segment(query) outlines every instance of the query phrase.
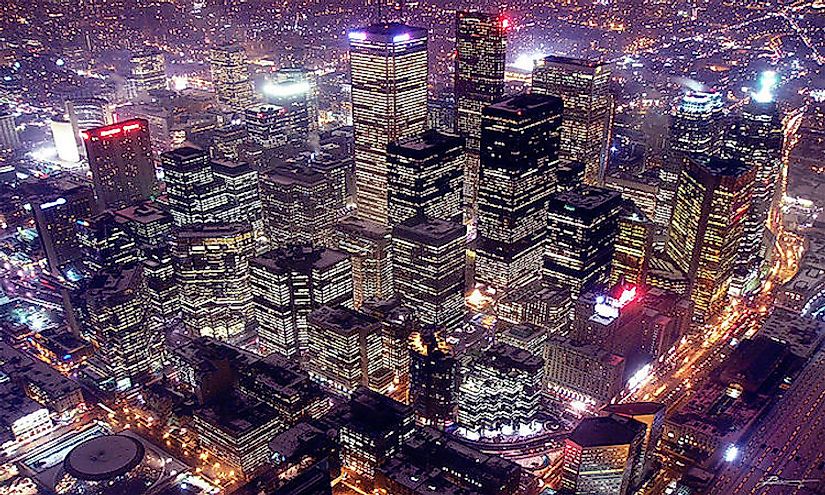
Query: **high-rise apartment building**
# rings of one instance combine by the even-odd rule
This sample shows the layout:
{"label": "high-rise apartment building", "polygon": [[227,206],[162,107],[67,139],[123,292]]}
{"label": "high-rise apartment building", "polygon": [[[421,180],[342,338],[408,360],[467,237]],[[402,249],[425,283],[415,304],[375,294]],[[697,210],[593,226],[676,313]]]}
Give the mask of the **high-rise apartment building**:
{"label": "high-rise apartment building", "polygon": [[562,101],[555,97],[524,93],[507,99],[483,109],[481,140],[481,163],[478,208],[478,245],[476,259],[476,281],[503,291],[513,290],[528,284],[539,277],[547,225],[547,199],[554,192],[562,114]]}
{"label": "high-rise apartment building", "polygon": [[147,199],[154,193],[156,179],[148,123],[145,119],[131,119],[107,126],[99,127],[83,131],[81,135],[84,141],[96,197],[100,209],[119,209]]}
{"label": "high-rise apartment building", "polygon": [[622,201],[620,194],[611,190],[589,186],[582,186],[576,189],[555,194],[550,198],[548,208],[547,239],[543,273],[545,277],[570,289],[574,301],[580,294],[597,284],[608,282],[610,267],[614,252]]}
{"label": "high-rise apartment building", "polygon": [[456,132],[466,139],[467,158],[464,173],[464,203],[474,209],[477,201],[479,175],[482,110],[486,106],[492,104],[504,96],[504,78],[506,54],[507,31],[510,21],[501,15],[479,12],[458,11],[456,15],[456,42],[455,75]]}
{"label": "high-rise apartment building", "polygon": [[439,219],[428,219],[416,217],[395,226],[392,234],[393,278],[395,290],[404,305],[412,309],[421,323],[427,325],[435,325],[450,331],[461,328],[464,320],[465,237],[466,229],[462,224]]}
{"label": "high-rise apartment building", "polygon": [[250,279],[257,323],[259,347],[264,355],[274,352],[292,358],[308,348],[308,341],[306,316],[313,310],[323,305],[352,305],[352,272],[349,256],[342,252],[324,248],[314,248],[309,245],[295,245],[271,251],[264,255],[252,259],[250,263]]}
{"label": "high-rise apartment building", "polygon": [[462,184],[465,156],[463,139],[455,135],[445,134],[435,130],[428,130],[421,134],[388,145],[388,213],[390,225],[398,224],[417,216],[462,221]]}
{"label": "high-rise apartment building", "polygon": [[169,207],[175,226],[182,226],[223,221],[228,202],[225,182],[214,174],[207,150],[186,146],[161,154],[161,164],[164,174]]}
{"label": "high-rise apartment building", "polygon": [[215,337],[220,340],[230,340],[243,334],[253,319],[252,294],[249,281],[249,261],[254,255],[254,241],[251,226],[242,224],[196,224],[183,228],[176,233],[172,246],[175,273],[180,292],[182,319],[188,329],[198,335]]}
{"label": "high-rise apartment building", "polygon": [[666,248],[666,253],[676,266],[687,274],[690,284],[690,297],[695,305],[695,317],[701,321],[721,309],[727,297],[751,202],[755,170],[741,161],[699,156],[688,160],[680,176]]}
{"label": "high-rise apartment building", "polygon": [[253,92],[248,67],[248,58],[242,46],[235,44],[224,44],[213,47],[210,51],[210,64],[212,79],[215,89],[218,104],[231,111],[242,112],[254,102]]}
{"label": "high-rise apartment building", "polygon": [[357,193],[358,216],[385,226],[388,222],[387,181],[387,144],[412,136],[419,135],[427,127],[427,91],[428,75],[427,30],[398,23],[377,24],[349,33],[353,116],[355,135],[355,170]]}
{"label": "high-rise apartment building", "polygon": [[592,185],[600,184],[606,171],[613,115],[613,103],[609,88],[611,75],[609,65],[603,62],[558,56],[548,56],[534,68],[532,79],[532,89],[533,93],[557,96],[563,100],[564,106],[561,136],[560,155],[562,159],[585,163],[585,183]]}

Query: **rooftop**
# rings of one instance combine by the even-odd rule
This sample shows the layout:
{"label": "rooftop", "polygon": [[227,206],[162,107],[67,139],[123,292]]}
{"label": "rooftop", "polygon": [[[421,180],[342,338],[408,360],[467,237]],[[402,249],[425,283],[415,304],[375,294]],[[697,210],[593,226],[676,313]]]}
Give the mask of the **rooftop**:
{"label": "rooftop", "polygon": [[646,428],[643,424],[632,419],[624,421],[620,418],[612,416],[602,417],[584,418],[568,437],[570,441],[582,447],[600,447],[630,444]]}
{"label": "rooftop", "polygon": [[275,249],[251,260],[251,264],[263,267],[273,272],[280,273],[285,273],[296,271],[303,273],[308,273],[315,269],[323,270],[344,261],[350,257],[347,253],[330,248],[316,247],[309,245],[291,245],[286,247]]}
{"label": "rooftop", "polygon": [[421,217],[413,217],[394,227],[393,232],[393,237],[420,242],[425,242],[429,245],[434,246],[442,246],[458,239],[463,239],[466,234],[466,227],[460,223],[452,222],[439,218],[428,219]]}
{"label": "rooftop", "polygon": [[563,106],[562,100],[556,96],[543,95],[532,93],[522,93],[515,96],[510,97],[484,108],[483,115],[488,116],[498,116],[511,118],[515,120],[527,120],[531,117],[538,115],[544,115],[552,113],[561,114]]}
{"label": "rooftop", "polygon": [[614,202],[618,204],[620,202],[621,194],[615,191],[598,187],[586,186],[582,186],[571,190],[560,192],[550,197],[550,207],[562,207],[567,211],[584,210],[591,212],[600,209]]}
{"label": "rooftop", "polygon": [[389,144],[388,151],[391,154],[395,154],[415,159],[421,160],[440,155],[450,150],[459,149],[463,149],[464,143],[464,139],[457,135],[440,132],[434,129],[431,129],[424,132],[419,135],[410,137],[401,141]]}

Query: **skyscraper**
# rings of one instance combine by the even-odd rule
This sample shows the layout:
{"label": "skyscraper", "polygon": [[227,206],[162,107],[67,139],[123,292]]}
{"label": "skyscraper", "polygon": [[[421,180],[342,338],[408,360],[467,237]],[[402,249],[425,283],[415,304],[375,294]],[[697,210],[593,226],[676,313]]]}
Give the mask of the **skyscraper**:
{"label": "skyscraper", "polygon": [[596,61],[558,56],[548,56],[533,71],[532,92],[556,96],[562,99],[564,103],[561,137],[560,154],[561,159],[585,163],[585,183],[593,185],[601,183],[606,170],[613,115],[613,103],[609,89],[611,72],[608,64]]}
{"label": "skyscraper", "polygon": [[481,140],[481,161],[479,195],[479,234],[476,261],[476,281],[504,291],[519,288],[539,277],[547,222],[547,199],[556,186],[556,173],[562,114],[562,101],[556,97],[524,93],[484,108],[483,114]]}
{"label": "skyscraper", "polygon": [[437,335],[434,327],[429,327],[411,336],[410,356],[410,403],[415,413],[416,422],[422,425],[443,428],[455,421],[458,383],[458,361],[447,344]]}
{"label": "skyscraper", "polygon": [[299,133],[305,137],[309,132],[317,132],[319,123],[318,94],[317,82],[314,74],[303,68],[284,68],[275,73],[275,80],[265,84],[262,91],[267,102],[286,108],[295,116],[294,122]]}
{"label": "skyscraper", "polygon": [[463,139],[457,136],[441,133],[435,130],[428,130],[418,136],[414,136],[388,145],[388,182],[389,224],[394,225],[416,216],[460,221],[462,217],[461,199],[465,157]]}
{"label": "skyscraper", "polygon": [[251,225],[256,236],[262,235],[263,229],[262,210],[259,189],[259,175],[258,171],[245,162],[213,160],[211,166],[214,176],[224,184],[226,198],[226,204],[223,218],[229,222],[247,223]]}
{"label": "skyscraper", "polygon": [[248,61],[246,53],[241,45],[233,44],[223,44],[213,47],[210,51],[210,67],[218,104],[231,111],[240,112],[253,103],[254,99],[248,68]]}
{"label": "skyscraper", "polygon": [[167,89],[165,58],[163,54],[156,50],[146,50],[132,55],[129,61],[131,65],[129,83],[132,97],[154,90],[160,90]]}
{"label": "skyscraper", "polygon": [[154,192],[156,179],[153,161],[148,122],[143,119],[132,119],[107,126],[90,129],[81,133],[84,140],[95,193],[100,209],[119,209],[147,199]]}
{"label": "skyscraper", "polygon": [[666,248],[666,253],[679,269],[685,272],[690,282],[690,297],[695,305],[695,316],[701,321],[719,310],[726,300],[751,201],[755,171],[741,161],[699,156],[688,160],[680,176]]}
{"label": "skyscraper", "polygon": [[694,91],[684,95],[677,105],[672,116],[665,160],[660,172],[659,191],[657,201],[657,216],[653,219],[657,224],[667,227],[671,217],[680,173],[689,155],[700,154],[711,155],[719,151],[721,140],[721,124],[723,105],[722,95],[714,91]]}
{"label": "skyscraper", "polygon": [[771,98],[763,98],[757,94],[752,97],[727,133],[722,152],[723,156],[741,161],[754,169],[755,174],[751,206],[745,221],[745,230],[739,249],[737,271],[739,275],[747,279],[756,278],[765,258],[768,246],[766,225],[775,202],[782,157],[783,130],[781,120],[775,101]]}
{"label": "skyscraper", "polygon": [[403,304],[411,308],[422,324],[435,325],[450,331],[460,328],[464,320],[465,237],[466,229],[462,224],[439,219],[428,220],[420,217],[416,217],[395,226],[392,233],[393,269],[393,278],[395,289]]}
{"label": "skyscraper", "polygon": [[226,185],[222,179],[215,177],[207,151],[190,146],[186,146],[161,154],[161,164],[165,178],[169,209],[176,226],[181,226],[222,221],[227,205]]}
{"label": "skyscraper", "polygon": [[291,139],[295,138],[298,132],[294,121],[295,115],[288,108],[270,104],[258,104],[245,108],[245,123],[248,135],[251,140],[265,149],[269,149],[284,145]]}
{"label": "skyscraper", "polygon": [[355,135],[355,170],[357,193],[358,216],[384,225],[388,223],[387,181],[387,144],[420,134],[427,128],[427,83],[428,75],[427,30],[396,23],[374,25],[349,33],[353,116]]}
{"label": "skyscraper", "polygon": [[249,260],[254,256],[254,241],[250,225],[237,224],[197,224],[178,230],[172,244],[172,250],[176,277],[180,290],[182,318],[188,330],[196,334],[214,337],[221,340],[230,340],[243,334],[253,317],[252,294],[249,282]]}
{"label": "skyscraper", "polygon": [[608,282],[610,267],[614,252],[622,201],[619,193],[607,189],[588,186],[582,186],[574,190],[558,193],[550,197],[548,208],[547,239],[543,272],[545,277],[569,288],[574,301],[583,292],[598,284]]}
{"label": "skyscraper", "polygon": [[630,200],[624,200],[618,219],[618,226],[614,252],[610,272],[610,285],[613,286],[621,280],[634,285],[646,285],[646,277],[653,254],[653,239],[655,231],[653,222]]}
{"label": "skyscraper", "polygon": [[459,11],[456,15],[456,40],[455,81],[454,90],[457,110],[456,131],[466,139],[467,157],[464,173],[464,203],[470,205],[474,210],[477,203],[482,112],[483,108],[503,97],[507,31],[509,20],[502,16],[490,13]]}
{"label": "skyscraper", "polygon": [[250,267],[251,284],[258,328],[259,346],[265,355],[274,352],[287,357],[295,356],[308,347],[306,315],[322,305],[339,305],[352,306],[352,272],[349,257],[346,253],[326,248],[314,248],[308,245],[295,245],[275,250],[251,260]]}
{"label": "skyscraper", "polygon": [[335,239],[337,248],[351,255],[353,275],[353,296],[355,308],[360,308],[365,301],[372,299],[381,300],[389,298],[394,294],[392,277],[391,250],[391,231],[385,226],[354,217],[348,217],[338,222],[335,226]]}

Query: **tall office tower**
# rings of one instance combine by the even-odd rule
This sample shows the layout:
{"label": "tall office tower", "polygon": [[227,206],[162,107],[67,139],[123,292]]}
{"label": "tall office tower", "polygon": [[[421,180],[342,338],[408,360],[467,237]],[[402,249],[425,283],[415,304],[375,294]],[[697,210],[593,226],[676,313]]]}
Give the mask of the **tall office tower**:
{"label": "tall office tower", "polygon": [[454,87],[456,110],[456,132],[466,139],[467,158],[464,173],[464,203],[470,205],[474,212],[478,195],[482,111],[484,107],[495,102],[504,96],[504,80],[508,19],[498,15],[488,13],[459,11],[456,17],[456,39],[455,82]]}
{"label": "tall office tower", "polygon": [[657,200],[659,193],[659,169],[649,169],[640,174],[636,173],[618,171],[609,173],[605,178],[604,183],[604,187],[621,193],[623,198],[630,201],[643,212],[646,217],[653,221],[657,213]]}
{"label": "tall office tower", "polygon": [[81,246],[84,252],[83,261],[89,272],[93,273],[103,269],[115,269],[138,263],[140,254],[134,239],[112,212],[108,210],[91,217],[77,221],[77,235]]}
{"label": "tall office tower", "polygon": [[695,305],[695,318],[702,320],[717,312],[726,300],[751,201],[755,171],[743,162],[712,157],[695,157],[688,160],[680,176],[666,248],[666,253],[679,269],[685,272],[690,282],[690,297]]}
{"label": "tall office tower", "polygon": [[631,488],[634,473],[641,459],[641,450],[645,435],[645,425],[633,419],[615,416],[584,418],[565,441],[561,487],[573,494],[580,495],[597,493],[607,495],[627,495],[632,493]]}
{"label": "tall office tower", "polygon": [[642,444],[641,452],[642,462],[636,469],[637,476],[632,480],[637,487],[643,476],[654,468],[653,464],[656,458],[656,449],[664,427],[666,408],[664,404],[653,402],[633,402],[620,404],[612,404],[605,407],[603,412],[613,415],[632,419],[641,423],[645,426],[645,433]]}
{"label": "tall office tower", "polygon": [[240,159],[240,150],[246,142],[248,137],[245,125],[241,124],[231,124],[219,127],[214,130],[212,134],[212,142],[210,148],[210,152],[212,156],[218,159],[235,161]]}
{"label": "tall office tower", "polygon": [[370,301],[361,307],[361,311],[381,321],[382,325],[382,331],[384,366],[388,371],[392,380],[384,394],[389,396],[405,404],[409,404],[410,368],[410,336],[421,327],[411,308],[403,306],[397,298],[381,301]]}
{"label": "tall office tower", "polygon": [[163,338],[149,319],[150,314],[146,291],[146,283],[142,269],[138,264],[130,267],[102,272],[91,279],[86,295],[89,324],[89,334],[96,348],[94,359],[103,375],[112,381],[111,385],[120,390],[128,389],[142,377],[160,370],[162,363]]}
{"label": "tall office tower", "polygon": [[598,284],[605,283],[609,280],[611,262],[614,254],[622,202],[621,194],[606,189],[588,186],[582,186],[576,189],[551,196],[548,207],[547,239],[543,271],[544,277],[570,289],[574,301],[583,292]]}
{"label": "tall office tower", "polygon": [[544,376],[544,360],[522,349],[503,343],[496,343],[489,348],[472,355],[462,362],[458,406],[458,422],[471,433],[480,435],[484,431],[501,432],[505,434],[515,432],[526,433],[536,428],[534,421],[539,410]]}
{"label": "tall office tower", "polygon": [[439,326],[449,332],[461,328],[464,320],[465,242],[466,229],[462,224],[439,219],[428,219],[415,217],[395,226],[392,234],[393,278],[395,290],[404,305],[412,309],[422,324]]}
{"label": "tall office tower", "polygon": [[0,150],[14,150],[20,146],[20,140],[16,129],[15,118],[13,114],[4,112],[0,112]]}
{"label": "tall office tower", "polygon": [[672,215],[676,192],[681,171],[684,167],[688,156],[696,154],[712,155],[718,152],[721,142],[723,101],[721,93],[695,91],[684,95],[676,107],[671,118],[669,136],[664,164],[660,171],[660,181],[657,202],[657,215],[654,221],[661,226],[668,227]]}
{"label": "tall office tower", "polygon": [[346,253],[326,248],[314,248],[309,245],[294,245],[285,248],[277,249],[257,258],[253,258],[250,264],[250,278],[258,330],[259,347],[264,355],[274,352],[288,357],[297,356],[308,348],[307,326],[306,317],[311,311],[323,305],[339,305],[352,306],[352,272],[349,257]]}
{"label": "tall office tower", "polygon": [[585,183],[592,185],[601,184],[607,167],[608,152],[613,118],[613,102],[609,89],[611,73],[608,64],[596,61],[556,56],[548,56],[533,70],[532,89],[534,93],[551,95],[559,97],[563,100],[564,108],[562,123],[560,155],[562,159],[585,163]]}
{"label": "tall office tower", "polygon": [[478,207],[478,245],[476,259],[476,281],[505,292],[523,287],[540,276],[547,225],[547,200],[555,188],[562,114],[562,101],[556,97],[532,94],[521,94],[484,108],[483,113],[481,139],[481,162]]}
{"label": "tall office tower", "polygon": [[242,335],[253,318],[252,294],[249,279],[249,261],[254,255],[254,240],[250,226],[242,224],[196,224],[179,230],[172,243],[174,269],[180,292],[182,319],[187,328],[196,335],[209,336],[222,340],[229,340]]}
{"label": "tall office tower", "polygon": [[336,183],[332,178],[304,165],[297,165],[293,167],[284,166],[275,168],[261,175],[260,186],[264,231],[271,244],[277,246],[307,243],[319,246],[334,246],[333,233],[337,216],[345,206],[336,193]]}
{"label": "tall office tower", "polygon": [[258,104],[245,108],[245,126],[250,139],[265,149],[272,149],[286,144],[294,140],[302,141],[305,137],[300,134],[295,121],[296,115],[287,108],[269,104]]}
{"label": "tall office tower", "polygon": [[753,95],[749,103],[745,106],[726,136],[722,152],[723,156],[741,161],[753,169],[755,174],[752,199],[745,225],[745,231],[740,245],[737,266],[738,271],[748,279],[757,277],[770,244],[766,237],[769,233],[766,229],[768,218],[774,205],[782,159],[783,133],[782,122],[775,103],[768,92],[767,96]]}
{"label": "tall office tower", "polygon": [[258,171],[245,162],[225,161],[212,160],[211,165],[214,177],[224,183],[227,204],[223,215],[224,221],[231,222],[246,223],[252,225],[256,237],[262,235],[263,229],[262,211],[259,189],[259,176]]}
{"label": "tall office tower", "polygon": [[618,220],[618,228],[610,272],[609,284],[613,286],[621,281],[637,285],[647,285],[646,280],[651,260],[653,256],[653,242],[655,231],[655,224],[634,204],[628,200],[624,200]]}
{"label": "tall office tower", "polygon": [[455,421],[458,386],[458,361],[445,341],[438,336],[432,326],[411,336],[410,355],[410,403],[415,413],[416,423],[426,426],[434,426],[442,429]]}
{"label": "tall office tower", "polygon": [[161,155],[161,166],[164,172],[169,207],[175,226],[179,227],[188,225],[223,221],[228,201],[225,184],[222,179],[215,177],[207,151],[188,146],[166,152]]}
{"label": "tall office tower", "polygon": [[285,108],[295,116],[295,121],[297,133],[305,138],[309,133],[318,131],[319,122],[318,89],[314,73],[302,68],[284,68],[275,73],[274,78],[265,84],[262,91],[266,102]]}
{"label": "tall office tower", "polygon": [[377,319],[340,305],[338,306],[323,306],[311,312],[307,317],[309,347],[305,359],[305,367],[311,378],[336,394],[350,395],[362,386],[375,390],[383,377],[382,338],[382,325]]}
{"label": "tall office tower", "polygon": [[428,130],[421,134],[388,145],[388,207],[389,225],[395,225],[417,216],[457,221],[462,219],[462,179],[464,172],[464,140],[458,136],[441,133],[435,130]]}
{"label": "tall office tower", "polygon": [[66,111],[73,130],[73,134],[81,155],[85,157],[86,152],[85,147],[82,142],[81,132],[90,129],[112,124],[114,120],[113,113],[113,107],[105,98],[95,97],[74,97],[66,100]]}
{"label": "tall office tower", "polygon": [[162,90],[167,89],[167,83],[165,62],[165,58],[163,54],[156,50],[149,50],[142,52],[133,54],[130,58],[130,76],[128,82],[132,91],[130,95],[132,97],[154,90]]}
{"label": "tall office tower", "polygon": [[421,134],[427,127],[427,91],[428,75],[427,30],[396,23],[374,25],[349,33],[353,118],[355,133],[355,170],[358,212],[359,217],[384,225],[388,224],[387,179],[387,144]]}
{"label": "tall office tower", "polygon": [[218,104],[230,111],[242,112],[254,102],[253,92],[249,72],[247,55],[243,48],[236,44],[224,44],[213,47],[210,51],[210,68]]}
{"label": "tall office tower", "polygon": [[107,126],[90,129],[81,133],[83,138],[92,176],[94,189],[100,209],[119,209],[147,199],[154,192],[156,179],[148,123],[145,119],[132,119]]}
{"label": "tall office tower", "polygon": [[50,270],[55,273],[62,273],[68,265],[81,259],[83,254],[77,235],[77,222],[95,215],[96,207],[94,196],[90,188],[79,183],[59,181],[48,183],[39,180],[34,182],[23,182],[21,186],[22,196],[28,202]]}
{"label": "tall office tower", "polygon": [[352,258],[353,280],[353,292],[354,308],[360,308],[364,302],[372,299],[381,300],[390,298],[394,293],[392,276],[391,251],[391,231],[385,226],[354,217],[348,217],[338,222],[335,226],[335,238],[337,242],[337,248],[350,254]]}

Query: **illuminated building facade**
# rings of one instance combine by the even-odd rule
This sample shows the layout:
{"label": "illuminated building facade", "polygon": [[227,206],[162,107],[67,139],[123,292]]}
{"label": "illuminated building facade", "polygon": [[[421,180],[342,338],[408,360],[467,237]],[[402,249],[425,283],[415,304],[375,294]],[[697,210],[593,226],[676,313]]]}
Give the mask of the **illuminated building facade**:
{"label": "illuminated building facade", "polygon": [[274,80],[266,83],[263,89],[263,94],[266,102],[285,108],[295,116],[296,131],[298,135],[305,137],[311,132],[317,132],[319,124],[318,93],[317,83],[314,74],[303,68],[283,68],[274,75]]}
{"label": "illuminated building facade", "polygon": [[572,297],[575,301],[579,294],[598,284],[607,282],[610,272],[610,266],[614,252],[622,201],[618,193],[606,189],[589,186],[582,186],[576,189],[555,194],[550,197],[548,207],[547,238],[544,262],[544,277],[570,289]]}
{"label": "illuminated building facade", "polygon": [[693,154],[711,155],[718,152],[721,142],[723,110],[724,105],[721,93],[713,91],[694,91],[684,95],[677,105],[671,118],[668,143],[664,164],[660,171],[660,179],[656,217],[652,219],[661,226],[668,227],[672,215],[680,174],[688,157]]}
{"label": "illuminated building facade", "polygon": [[561,98],[564,104],[561,136],[560,157],[566,160],[585,163],[585,183],[592,185],[600,184],[606,170],[613,115],[613,102],[609,89],[611,74],[608,64],[596,61],[557,56],[550,56],[543,59],[534,69],[532,79],[532,93],[556,96]]}
{"label": "illuminated building facade", "polygon": [[163,54],[156,50],[148,50],[132,55],[129,60],[130,64],[130,76],[128,82],[131,98],[155,90],[163,90],[167,89],[167,83],[165,62],[165,58]]}
{"label": "illuminated building facade", "polygon": [[308,243],[318,246],[329,246],[334,244],[333,233],[338,213],[345,206],[340,200],[336,202],[337,193],[336,182],[333,178],[303,164],[287,165],[276,167],[262,174],[260,184],[260,191],[265,235],[273,246]]}
{"label": "illuminated building facade", "polygon": [[531,94],[523,94],[507,99],[483,109],[481,141],[481,163],[478,208],[478,244],[475,269],[476,281],[506,292],[526,285],[539,277],[547,227],[547,199],[554,192],[562,114],[562,101],[554,97]]}
{"label": "illuminated building facade", "polygon": [[296,129],[293,122],[294,116],[288,108],[269,104],[259,104],[245,108],[245,122],[247,133],[250,139],[265,149],[271,149],[285,144],[296,135]]}
{"label": "illuminated building facade", "polygon": [[223,221],[228,202],[225,182],[214,174],[207,151],[188,146],[161,154],[161,165],[164,172],[169,209],[176,227],[204,223],[209,223]]}
{"label": "illuminated building facade", "polygon": [[264,355],[274,352],[287,357],[295,356],[308,348],[306,315],[322,305],[352,305],[352,272],[349,257],[346,253],[324,248],[314,248],[309,245],[291,245],[252,259],[250,265],[251,283],[256,319],[258,323],[258,343]]}
{"label": "illuminated building facade", "polygon": [[507,30],[510,21],[504,17],[491,13],[460,11],[456,13],[456,38],[455,79],[454,90],[456,103],[456,132],[466,139],[467,158],[464,170],[464,202],[474,208],[477,202],[480,160],[480,149],[482,110],[486,106],[492,104],[504,96],[504,77],[506,53]]}
{"label": "illuminated building facade", "polygon": [[410,355],[410,403],[415,413],[416,422],[421,425],[432,426],[442,429],[455,421],[458,395],[458,361],[446,343],[439,337],[434,329],[431,327],[415,333],[411,336]]}
{"label": "illuminated building facade", "polygon": [[418,216],[395,226],[392,233],[393,271],[394,287],[403,304],[412,309],[422,324],[440,326],[450,331],[461,328],[465,312],[464,293],[465,263],[465,240],[466,228],[461,224],[438,219],[427,220]]}
{"label": "illuminated building facade", "polygon": [[262,209],[259,188],[259,175],[258,171],[245,162],[216,160],[212,160],[210,164],[214,177],[223,183],[227,203],[221,216],[225,221],[250,224],[257,237],[263,234]]}
{"label": "illuminated building facade", "polygon": [[361,311],[381,321],[382,327],[382,334],[384,366],[392,379],[387,388],[383,393],[405,404],[409,404],[410,372],[410,336],[419,329],[420,325],[412,309],[401,305],[400,299],[395,298],[382,301],[369,301],[361,307]]}
{"label": "illuminated building facade", "polygon": [[690,297],[695,305],[695,318],[703,320],[720,310],[726,301],[750,205],[755,172],[753,168],[740,161],[716,158],[694,157],[687,161],[680,177],[666,248],[666,253],[676,266],[687,274],[690,284]]}
{"label": "illuminated building facade", "polygon": [[611,286],[621,281],[638,285],[646,285],[647,274],[653,253],[653,245],[655,230],[655,224],[637,207],[631,201],[624,201],[618,220],[618,226],[614,252],[611,265],[609,282]]}
{"label": "illuminated building facade", "polygon": [[108,126],[94,128],[80,133],[84,141],[96,197],[100,209],[119,209],[147,199],[154,193],[156,180],[148,122],[143,119],[131,119]]}
{"label": "illuminated building facade", "polygon": [[254,98],[248,68],[248,58],[242,46],[235,44],[224,44],[213,47],[210,51],[210,64],[212,79],[216,94],[218,104],[230,111],[241,112],[254,103]]}
{"label": "illuminated building facade", "polygon": [[625,362],[624,358],[608,351],[595,344],[583,343],[560,336],[552,336],[548,341],[546,374],[548,386],[552,394],[562,400],[570,400],[588,403],[607,403],[621,391],[624,385]]}
{"label": "illuminated building facade", "polygon": [[175,273],[180,292],[182,319],[187,328],[197,335],[214,337],[220,340],[230,340],[243,334],[253,317],[252,293],[249,282],[249,261],[254,255],[254,239],[250,225],[237,224],[198,224],[183,228],[177,232],[172,243],[172,249]]}
{"label": "illuminated building facade", "polygon": [[387,144],[421,134],[427,127],[427,82],[428,75],[427,30],[396,23],[374,25],[349,33],[353,118],[355,133],[355,172],[357,192],[358,216],[383,225],[388,224],[387,177]]}
{"label": "illuminated building facade", "polygon": [[107,210],[99,214],[77,222],[77,236],[84,253],[83,260],[86,267],[93,273],[104,268],[121,268],[139,261],[139,253],[134,239],[122,225],[111,211]]}
{"label": "illuminated building facade", "polygon": [[0,149],[5,150],[13,150],[19,147],[21,143],[16,128],[15,118],[13,114],[4,112],[0,114]]}
{"label": "illuminated building facade", "polygon": [[633,419],[615,415],[606,417],[584,418],[565,441],[561,487],[573,494],[580,495],[597,493],[607,495],[630,495],[635,473],[642,459],[642,449],[646,428],[643,424]]}
{"label": "illuminated building facade", "polygon": [[445,134],[435,130],[428,130],[421,134],[388,145],[388,220],[390,225],[395,225],[417,216],[457,221],[462,219],[462,180],[465,157],[463,139],[455,135]]}
{"label": "illuminated building facade", "polygon": [[335,226],[335,238],[337,242],[336,248],[351,254],[353,277],[353,296],[355,308],[360,308],[365,301],[372,299],[381,300],[390,298],[394,294],[393,283],[393,275],[391,259],[391,231],[385,226],[355,217],[348,217],[339,221]]}
{"label": "illuminated building facade", "polygon": [[664,427],[666,408],[664,404],[653,402],[630,402],[632,403],[614,404],[606,406],[603,411],[609,414],[629,418],[645,425],[645,433],[641,449],[642,463],[636,466],[632,485],[638,487],[644,475],[654,469],[655,453]]}
{"label": "illuminated building facade", "polygon": [[529,431],[530,425],[539,411],[544,377],[544,360],[525,350],[503,343],[496,343],[462,361],[458,403],[458,423],[468,430],[482,435],[486,432],[512,432]]}

